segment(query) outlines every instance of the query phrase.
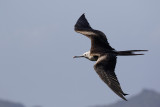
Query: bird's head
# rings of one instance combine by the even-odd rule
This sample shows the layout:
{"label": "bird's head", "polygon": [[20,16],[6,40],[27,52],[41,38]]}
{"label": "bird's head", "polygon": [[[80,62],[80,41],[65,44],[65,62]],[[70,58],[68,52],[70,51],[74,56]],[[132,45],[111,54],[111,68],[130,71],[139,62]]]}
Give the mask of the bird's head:
{"label": "bird's head", "polygon": [[77,56],[72,57],[75,58],[79,58],[83,57],[89,59],[91,61],[97,61],[98,57],[99,56],[92,56],[90,55],[90,51],[87,52],[86,51],[83,55]]}
{"label": "bird's head", "polygon": [[82,58],[83,57],[89,59],[90,55],[90,51],[89,51],[87,53],[86,51],[83,55],[77,56],[72,57],[74,58]]}

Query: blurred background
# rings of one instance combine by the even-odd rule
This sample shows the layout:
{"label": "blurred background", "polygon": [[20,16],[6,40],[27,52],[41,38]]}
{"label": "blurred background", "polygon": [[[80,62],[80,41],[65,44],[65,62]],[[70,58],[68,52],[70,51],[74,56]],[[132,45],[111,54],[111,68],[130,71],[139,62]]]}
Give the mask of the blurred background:
{"label": "blurred background", "polygon": [[52,0],[0,0],[0,99],[5,100],[22,103],[27,107],[85,107],[97,105],[108,104],[121,100],[118,96],[111,91],[100,79],[93,68],[94,62],[89,61],[86,59],[73,59],[73,55],[80,55],[90,49],[90,40],[82,35],[75,32],[74,29],[74,25],[79,17],[80,17],[84,12],[92,28],[103,31],[106,35],[111,46],[117,50],[145,49],[150,50],[143,56],[118,57],[115,71],[124,92],[128,93],[127,99],[139,93],[144,89],[153,90],[160,93],[160,85],[158,85],[160,80],[159,62],[160,54],[160,5],[160,1],[158,0],[98,0]]}

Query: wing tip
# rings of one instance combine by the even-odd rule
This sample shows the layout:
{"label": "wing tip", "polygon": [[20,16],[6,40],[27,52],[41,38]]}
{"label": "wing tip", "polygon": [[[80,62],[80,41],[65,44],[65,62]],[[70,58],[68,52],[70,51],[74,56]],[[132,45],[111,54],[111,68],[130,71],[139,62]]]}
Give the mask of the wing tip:
{"label": "wing tip", "polygon": [[129,101],[124,97],[123,99],[126,101]]}
{"label": "wing tip", "polygon": [[81,16],[85,17],[85,13],[84,12]]}
{"label": "wing tip", "polygon": [[124,96],[128,95],[130,94],[122,93],[122,95],[120,97],[126,101],[128,101]]}
{"label": "wing tip", "polygon": [[130,94],[123,93],[124,97],[125,96]]}
{"label": "wing tip", "polygon": [[120,95],[119,95],[123,100],[128,101],[124,96],[128,95],[129,94],[124,94],[126,95],[122,94]]}
{"label": "wing tip", "polygon": [[90,29],[91,27],[87,20],[85,16],[85,13],[83,13],[79,18],[76,23],[74,27],[75,29],[75,31],[81,29],[86,28]]}

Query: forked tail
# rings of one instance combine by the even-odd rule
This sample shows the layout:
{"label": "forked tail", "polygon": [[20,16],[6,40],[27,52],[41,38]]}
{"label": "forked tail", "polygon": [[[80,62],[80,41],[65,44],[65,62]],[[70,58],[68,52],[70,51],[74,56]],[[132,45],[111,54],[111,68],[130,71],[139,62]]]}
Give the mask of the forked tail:
{"label": "forked tail", "polygon": [[129,50],[125,51],[117,51],[117,55],[120,56],[126,56],[139,55],[143,55],[145,54],[134,53],[136,52],[149,51],[147,50]]}

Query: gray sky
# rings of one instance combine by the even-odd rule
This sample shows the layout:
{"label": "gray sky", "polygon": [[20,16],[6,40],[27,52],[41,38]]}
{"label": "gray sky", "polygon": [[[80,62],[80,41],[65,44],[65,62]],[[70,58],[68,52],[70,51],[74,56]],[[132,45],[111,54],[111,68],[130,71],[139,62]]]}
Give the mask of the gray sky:
{"label": "gray sky", "polygon": [[0,98],[24,103],[27,107],[31,107],[38,104],[44,107],[85,107],[97,104],[108,104],[121,99],[108,88],[100,79],[93,68],[94,62],[91,62],[85,59],[73,59],[72,56],[82,54],[90,49],[90,40],[74,31],[74,25],[82,13],[85,13],[86,17],[93,28],[103,31],[106,35],[111,46],[118,50],[145,49],[149,50],[145,56],[127,57],[118,57],[116,69],[116,73],[121,84],[122,88],[125,92],[131,94],[126,98],[128,98],[138,93],[144,88],[153,89],[160,92],[160,85],[158,85],[160,80],[159,62],[160,54],[159,45],[160,47],[160,13],[159,15],[160,7],[160,0],[102,0],[98,1],[84,0],[10,0],[0,0]]}

